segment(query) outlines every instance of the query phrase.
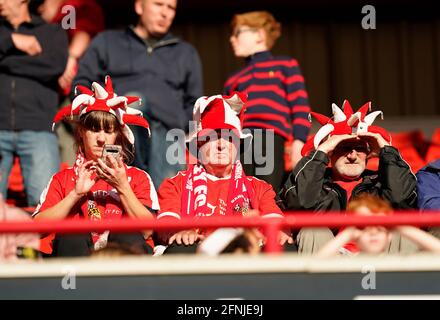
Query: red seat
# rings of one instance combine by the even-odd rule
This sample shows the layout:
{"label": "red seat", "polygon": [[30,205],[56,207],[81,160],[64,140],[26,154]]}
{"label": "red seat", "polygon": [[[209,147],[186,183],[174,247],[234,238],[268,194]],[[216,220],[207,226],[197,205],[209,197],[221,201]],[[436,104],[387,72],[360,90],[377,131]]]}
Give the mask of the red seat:
{"label": "red seat", "polygon": [[52,233],[40,239],[40,251],[46,254],[52,254],[53,249],[52,246],[52,241],[53,241],[55,237],[55,233]]}
{"label": "red seat", "polygon": [[419,154],[415,148],[403,148],[399,150],[403,159],[406,161],[411,168],[413,172],[417,172],[419,170],[425,165],[425,161],[421,158]]}
{"label": "red seat", "polygon": [[377,171],[379,166],[379,159],[378,157],[374,157],[369,159],[368,160],[366,168],[370,170]]}
{"label": "red seat", "polygon": [[431,142],[433,143],[437,143],[440,144],[440,128],[436,128],[431,138]]}
{"label": "red seat", "polygon": [[23,179],[21,173],[19,161],[19,157],[15,157],[14,162],[9,178],[9,182],[8,188],[13,191],[15,192],[19,192],[24,191]]}
{"label": "red seat", "polygon": [[397,149],[411,147],[415,147],[420,143],[425,143],[426,139],[423,132],[420,130],[415,130],[411,131],[394,133],[391,134],[392,140],[392,145],[396,147]]}
{"label": "red seat", "polygon": [[392,138],[392,145],[396,147],[399,151],[403,158],[411,167],[413,172],[417,171],[424,166],[426,162],[425,157],[429,144],[426,140],[424,135],[421,130],[414,130],[414,131],[395,133],[391,134]]}
{"label": "red seat", "polygon": [[438,159],[440,159],[440,128],[437,128],[434,132],[431,138],[431,143],[429,146],[425,159],[426,163],[428,163]]}
{"label": "red seat", "polygon": [[427,164],[435,160],[440,159],[440,144],[438,143],[433,143],[430,145],[425,158]]}
{"label": "red seat", "polygon": [[290,140],[286,140],[284,146],[284,170],[285,172],[289,172],[293,170],[292,158],[291,157],[292,145],[292,141]]}

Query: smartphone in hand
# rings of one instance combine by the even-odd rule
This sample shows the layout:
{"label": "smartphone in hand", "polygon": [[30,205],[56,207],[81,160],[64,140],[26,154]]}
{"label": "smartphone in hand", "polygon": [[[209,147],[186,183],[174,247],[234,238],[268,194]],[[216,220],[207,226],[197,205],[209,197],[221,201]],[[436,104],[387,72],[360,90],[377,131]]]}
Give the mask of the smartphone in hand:
{"label": "smartphone in hand", "polygon": [[108,144],[104,145],[102,154],[101,158],[105,163],[107,160],[107,155],[109,155],[113,157],[117,162],[120,157],[121,157],[122,147],[118,145],[113,145]]}

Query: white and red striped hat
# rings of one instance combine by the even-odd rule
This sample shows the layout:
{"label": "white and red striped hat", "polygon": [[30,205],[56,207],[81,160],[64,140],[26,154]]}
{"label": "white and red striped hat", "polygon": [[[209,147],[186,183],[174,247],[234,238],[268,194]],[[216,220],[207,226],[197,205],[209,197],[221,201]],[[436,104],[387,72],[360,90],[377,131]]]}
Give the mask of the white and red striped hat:
{"label": "white and red striped hat", "polygon": [[205,133],[213,132],[211,130],[225,129],[232,130],[236,133],[238,137],[244,141],[245,149],[249,146],[252,139],[252,133],[243,133],[242,128],[245,109],[245,104],[247,100],[247,96],[242,93],[236,92],[229,96],[215,95],[209,97],[205,96],[198,99],[194,105],[193,114],[193,120],[195,123],[195,127],[186,142],[190,143]]}
{"label": "white and red striped hat", "polygon": [[140,97],[122,96],[118,96],[113,90],[112,82],[110,76],[105,76],[105,89],[96,82],[92,82],[92,90],[80,85],[76,86],[75,93],[81,92],[81,94],[77,95],[70,105],[60,109],[53,119],[52,131],[56,123],[66,118],[80,117],[85,114],[92,111],[103,111],[113,114],[117,119],[122,128],[122,131],[132,145],[134,143],[135,137],[128,125],[137,125],[146,128],[150,135],[149,125],[146,119],[142,115],[142,111],[127,106],[136,103],[138,107],[142,103]]}

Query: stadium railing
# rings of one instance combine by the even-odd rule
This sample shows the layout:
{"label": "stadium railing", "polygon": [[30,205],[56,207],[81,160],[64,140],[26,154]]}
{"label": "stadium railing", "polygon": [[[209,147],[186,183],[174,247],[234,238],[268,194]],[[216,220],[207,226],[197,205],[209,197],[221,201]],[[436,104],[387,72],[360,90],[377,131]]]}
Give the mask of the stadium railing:
{"label": "stadium railing", "polygon": [[333,212],[322,214],[313,214],[306,212],[289,211],[284,213],[285,218],[270,218],[254,217],[250,218],[238,217],[214,217],[199,220],[189,219],[183,219],[178,221],[162,220],[155,220],[123,219],[107,221],[93,221],[82,219],[67,219],[59,221],[0,222],[0,234],[7,233],[38,233],[42,234],[53,233],[70,233],[102,232],[108,230],[115,232],[124,233],[143,230],[154,230],[158,231],[169,230],[183,230],[191,228],[197,228],[212,229],[224,227],[260,228],[266,237],[265,252],[273,254],[281,253],[282,249],[277,240],[278,231],[284,228],[298,229],[306,227],[327,227],[331,228],[353,226],[362,227],[379,225],[390,228],[400,225],[409,225],[421,227],[434,226],[440,226],[440,212],[425,212],[411,211],[399,212],[386,216],[369,216],[353,215],[346,212],[344,214]]}

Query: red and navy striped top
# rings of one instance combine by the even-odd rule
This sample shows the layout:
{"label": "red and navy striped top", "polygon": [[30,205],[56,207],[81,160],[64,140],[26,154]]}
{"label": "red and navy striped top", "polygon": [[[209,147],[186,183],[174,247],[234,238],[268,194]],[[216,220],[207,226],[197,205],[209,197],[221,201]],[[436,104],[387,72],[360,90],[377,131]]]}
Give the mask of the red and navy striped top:
{"label": "red and navy striped top", "polygon": [[248,93],[248,99],[244,119],[244,127],[251,128],[273,129],[275,133],[287,139],[298,139],[305,142],[309,133],[311,124],[308,119],[310,108],[303,78],[297,60],[287,57],[275,57],[268,51],[264,51],[255,54],[247,58],[247,65],[228,79],[224,86],[224,94],[229,95],[235,91]]}

